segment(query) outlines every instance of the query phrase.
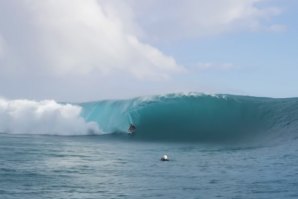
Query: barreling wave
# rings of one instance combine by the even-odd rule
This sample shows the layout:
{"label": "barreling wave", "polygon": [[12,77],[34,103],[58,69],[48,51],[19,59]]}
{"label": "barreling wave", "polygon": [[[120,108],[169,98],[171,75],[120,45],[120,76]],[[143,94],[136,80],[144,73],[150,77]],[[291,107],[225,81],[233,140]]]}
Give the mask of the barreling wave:
{"label": "barreling wave", "polygon": [[255,135],[269,133],[274,134],[289,132],[293,132],[298,129],[298,98],[278,99],[254,97],[227,95],[209,95],[193,93],[187,94],[174,94],[146,97],[141,97],[128,100],[110,100],[85,103],[79,105],[83,107],[81,115],[88,122],[96,122],[105,133],[126,133],[130,123],[136,124],[137,132],[133,139],[148,140],[158,140],[189,141],[234,139],[246,137],[251,137]]}
{"label": "barreling wave", "polygon": [[257,135],[286,137],[293,138],[297,137],[296,133],[298,129],[298,98],[277,99],[269,98],[228,95],[210,95],[194,93],[186,94],[173,94],[145,97],[141,97],[125,100],[108,100],[76,104],[58,103],[52,100],[41,101],[19,100],[10,100],[0,99],[0,132],[5,133],[38,134],[63,135],[81,135],[100,134],[121,135],[128,137],[127,133],[130,124],[134,124],[137,128],[136,134],[133,137],[134,140],[156,140],[179,141],[229,140],[250,137]]}

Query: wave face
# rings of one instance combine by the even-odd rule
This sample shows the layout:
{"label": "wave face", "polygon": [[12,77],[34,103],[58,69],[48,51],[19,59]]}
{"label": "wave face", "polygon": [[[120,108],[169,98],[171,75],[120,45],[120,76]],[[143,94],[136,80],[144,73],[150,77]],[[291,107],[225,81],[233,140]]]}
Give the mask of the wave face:
{"label": "wave face", "polygon": [[192,93],[188,94],[172,94],[160,96],[144,97],[136,98],[129,100],[109,100],[79,104],[82,108],[81,116],[88,122],[96,122],[105,133],[126,133],[130,123],[136,124],[137,132],[133,139],[150,140],[196,141],[205,140],[215,140],[230,139],[255,135],[266,132],[275,133],[293,132],[298,129],[298,98],[279,99],[252,97],[228,95],[210,95]]}

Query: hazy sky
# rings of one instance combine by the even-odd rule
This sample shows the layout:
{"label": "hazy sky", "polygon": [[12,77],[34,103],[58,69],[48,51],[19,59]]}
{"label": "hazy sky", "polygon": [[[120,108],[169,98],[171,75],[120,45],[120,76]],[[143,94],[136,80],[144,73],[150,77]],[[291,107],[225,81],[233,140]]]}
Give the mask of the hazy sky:
{"label": "hazy sky", "polygon": [[298,25],[298,0],[41,0],[0,0],[0,96],[9,99],[55,99],[61,101],[85,101],[110,98],[121,98],[173,92],[189,92],[226,93],[248,95],[279,97],[298,96]]}

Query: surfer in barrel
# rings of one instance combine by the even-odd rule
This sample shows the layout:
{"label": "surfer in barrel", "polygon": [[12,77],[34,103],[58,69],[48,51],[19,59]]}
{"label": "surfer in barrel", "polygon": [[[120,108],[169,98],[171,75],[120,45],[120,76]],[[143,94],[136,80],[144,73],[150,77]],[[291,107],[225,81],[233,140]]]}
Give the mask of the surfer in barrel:
{"label": "surfer in barrel", "polygon": [[136,126],[134,124],[130,124],[129,129],[128,127],[128,132],[130,135],[134,135],[136,131]]}

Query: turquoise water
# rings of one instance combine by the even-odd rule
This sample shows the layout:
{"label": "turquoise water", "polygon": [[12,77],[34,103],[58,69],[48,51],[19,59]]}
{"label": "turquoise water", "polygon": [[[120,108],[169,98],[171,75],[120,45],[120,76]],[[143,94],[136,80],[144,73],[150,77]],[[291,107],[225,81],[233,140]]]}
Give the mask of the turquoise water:
{"label": "turquoise water", "polygon": [[[24,101],[0,102],[0,185],[0,199],[39,198],[51,199],[68,198],[159,198],[298,198],[298,98],[277,99],[227,95],[206,95],[193,93],[191,94],[176,94],[136,98],[127,100],[109,100],[71,105],[59,104],[53,101],[36,102]],[[130,136],[126,133],[130,123],[137,125],[136,135]],[[171,161],[161,163],[160,158],[164,154],[168,155]]]}
{"label": "turquoise water", "polygon": [[143,97],[126,100],[110,100],[85,103],[79,105],[83,107],[82,116],[86,121],[96,122],[104,133],[126,133],[130,123],[136,124],[138,133],[135,138],[140,140],[167,141],[218,141],[245,138],[245,139],[266,134],[274,135],[287,132],[288,135],[298,130],[298,98],[278,99],[229,95],[209,95],[194,93],[187,94],[173,94],[157,96]]}
{"label": "turquoise water", "polygon": [[[98,136],[83,136],[73,137],[25,135],[8,135],[2,134],[0,138],[0,195],[1,199],[68,198],[210,198],[298,198],[298,145],[297,140],[274,146],[252,147],[245,147],[209,144],[187,143],[140,142],[133,140],[124,140]],[[162,162],[158,160],[163,154],[167,154],[172,160],[168,162]]]}

